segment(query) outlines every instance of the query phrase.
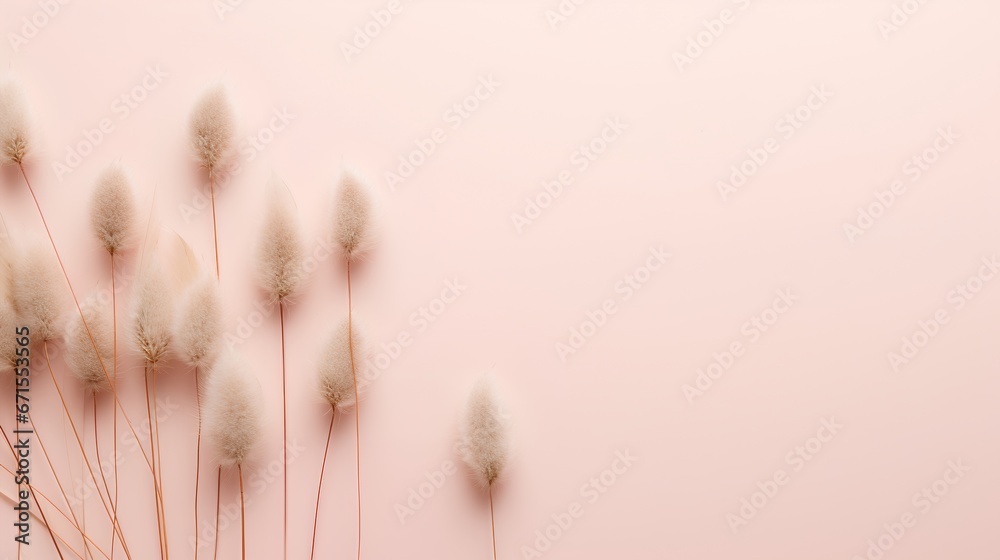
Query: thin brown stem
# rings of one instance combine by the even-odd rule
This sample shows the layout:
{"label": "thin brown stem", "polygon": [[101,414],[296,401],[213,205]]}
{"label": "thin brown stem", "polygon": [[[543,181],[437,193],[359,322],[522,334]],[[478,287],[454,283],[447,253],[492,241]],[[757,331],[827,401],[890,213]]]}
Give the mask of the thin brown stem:
{"label": "thin brown stem", "polygon": [[[72,522],[83,537],[84,532],[80,523],[75,513],[75,510],[71,504],[67,494],[57,474],[53,464],[41,437],[38,428],[34,423],[31,413],[29,411],[27,415],[36,439],[42,452],[43,457],[52,473],[60,493],[72,518]],[[17,460],[17,456],[12,446],[11,451]],[[9,439],[7,444],[10,445]]]}
{"label": "thin brown stem", "polygon": [[161,494],[158,482],[158,476],[156,450],[153,441],[153,414],[152,405],[150,400],[149,379],[149,368],[145,367],[144,375],[145,393],[147,407],[147,420],[153,469],[153,481],[158,538],[160,552],[161,558],[165,558],[160,502],[161,498]]}
{"label": "thin brown stem", "polygon": [[163,484],[162,467],[163,457],[160,445],[160,440],[157,405],[157,395],[156,391],[157,381],[157,363],[152,363],[152,389],[154,433],[155,435],[156,456],[157,486],[160,498],[159,503],[160,513],[163,523],[163,539],[165,556],[169,560],[169,542],[167,528],[167,519],[165,511],[165,495],[163,492]]}
{"label": "thin brown stem", "polygon": [[491,511],[491,530],[493,546],[493,554],[494,560],[497,560],[496,538],[495,531],[495,519],[494,512],[493,499],[492,484],[490,484],[489,487],[490,513]]}
{"label": "thin brown stem", "polygon": [[245,499],[243,477],[242,464],[238,464],[239,485],[240,491],[241,517],[241,556],[242,560],[246,560],[246,520]]}
{"label": "thin brown stem", "polygon": [[[111,381],[111,389],[114,395],[117,395],[117,300],[115,278],[115,256],[113,251],[110,254],[111,291],[113,324],[113,357]],[[113,424],[113,471],[115,491],[113,501],[113,509],[117,517],[119,487],[118,470],[117,437],[118,432],[117,427],[118,409],[112,402]],[[115,544],[112,536],[111,549],[111,555],[110,560],[114,560]]]}
{"label": "thin brown stem", "polygon": [[279,309],[279,318],[281,349],[282,408],[282,427],[283,443],[282,447],[283,451],[282,455],[283,497],[283,556],[287,558],[288,503],[287,444],[287,412],[286,379],[285,338],[283,302],[279,301],[278,305]]}
{"label": "thin brown stem", "polygon": [[[111,494],[103,468],[101,460],[101,455],[98,432],[98,413],[97,415],[98,405],[96,392],[92,393],[93,399],[94,441],[98,467],[105,490],[110,499]],[[114,539],[114,528],[119,526],[116,507],[112,504],[113,523],[112,528],[112,536],[111,540],[113,549]]]}
{"label": "thin brown stem", "polygon": [[361,556],[362,528],[361,495],[360,438],[360,409],[358,384],[354,353],[353,340],[352,296],[351,289],[350,260],[348,256],[346,264],[348,299],[348,332],[349,352],[354,383],[355,401],[354,407],[356,420],[356,458],[357,480],[357,492],[358,554],[357,558],[360,560]]}
{"label": "thin brown stem", "polygon": [[332,434],[336,409],[331,406],[331,418],[321,468],[317,490],[317,494],[312,537],[310,560],[313,560],[315,553],[318,519],[320,508],[320,503],[322,492],[322,488]]}
{"label": "thin brown stem", "polygon": [[197,560],[200,547],[198,536],[199,530],[199,506],[200,469],[202,428],[202,417],[200,391],[199,370],[196,365],[194,373],[197,406],[198,424],[197,440],[196,459],[196,474],[195,487],[194,508],[195,544],[194,559]]}
{"label": "thin brown stem", "polygon": [[210,196],[211,202],[213,225],[213,235],[215,254],[215,263],[217,279],[221,280],[219,260],[219,250],[217,228],[217,220],[214,190],[214,170],[209,168]]}
{"label": "thin brown stem", "polygon": [[103,493],[101,494],[95,474],[89,461],[86,456],[85,449],[74,421],[70,413],[63,394],[60,387],[53,370],[48,351],[48,342],[43,340],[42,344],[43,352],[48,370],[53,384],[56,389],[65,414],[68,420],[81,454],[84,463],[96,490],[102,504],[110,521],[113,525],[120,542],[127,557],[131,560],[130,553],[123,535],[119,527],[114,522],[114,517],[107,502],[105,502]]}
{"label": "thin brown stem", "polygon": [[220,464],[218,468],[217,481],[217,495],[216,506],[215,527],[214,536],[215,534],[214,553],[213,560],[218,560],[219,532],[220,509],[221,499],[221,478],[222,468]]}
{"label": "thin brown stem", "polygon": [[[45,230],[48,239],[55,255],[61,271],[69,289],[75,306],[81,318],[84,328],[87,333],[106,379],[113,385],[113,381],[101,356],[96,342],[83,313],[81,305],[70,280],[45,218],[26,173],[23,164],[19,163],[19,169],[24,180],[37,212]],[[138,441],[138,435],[115,391],[114,396],[115,406],[120,409],[133,436]],[[147,465],[152,470],[152,464],[140,445],[140,450]]]}

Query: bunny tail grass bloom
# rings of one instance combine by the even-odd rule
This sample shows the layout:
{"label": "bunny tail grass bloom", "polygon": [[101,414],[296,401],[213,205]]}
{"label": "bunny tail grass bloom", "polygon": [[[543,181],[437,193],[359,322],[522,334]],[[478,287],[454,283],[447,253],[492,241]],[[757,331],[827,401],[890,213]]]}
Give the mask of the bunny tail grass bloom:
{"label": "bunny tail grass bloom", "polygon": [[195,104],[190,116],[189,130],[191,144],[197,160],[212,175],[219,164],[223,162],[232,143],[235,127],[235,116],[226,89],[220,84],[206,90]]}
{"label": "bunny tail grass bloom", "polygon": [[148,433],[151,443],[151,462],[161,550],[163,556],[169,556],[167,548],[166,514],[164,510],[162,480],[162,455],[159,444],[158,414],[154,414],[154,405],[157,401],[156,393],[158,364],[165,356],[170,346],[173,323],[172,294],[166,277],[156,258],[153,254],[149,261],[141,268],[135,294],[133,332],[133,338],[144,360],[145,366],[144,384],[145,388]]}
{"label": "bunny tail grass bloom", "polygon": [[20,321],[29,328],[32,340],[44,343],[54,340],[59,336],[62,313],[62,287],[59,272],[48,250],[42,246],[36,244],[23,252],[16,258],[13,270],[13,295],[14,307]]}
{"label": "bunny tail grass bloom", "polygon": [[257,267],[261,285],[274,303],[282,303],[301,286],[303,278],[303,259],[305,252],[293,200],[286,186],[273,176],[269,181],[266,196],[266,215],[257,252]]}
{"label": "bunny tail grass bloom", "polygon": [[467,403],[462,431],[462,442],[463,458],[480,483],[488,487],[491,518],[491,529],[494,558],[497,559],[495,524],[493,501],[493,485],[500,477],[507,463],[509,454],[507,430],[502,413],[502,405],[490,377],[484,376],[477,381],[471,392]]}
{"label": "bunny tail grass bloom", "polygon": [[271,301],[279,306],[279,323],[281,342],[282,416],[283,460],[283,550],[287,549],[287,476],[287,415],[284,316],[284,307],[289,297],[302,283],[304,250],[297,217],[291,194],[283,183],[273,175],[267,184],[266,201],[266,216],[257,251],[257,269],[260,283]]}
{"label": "bunny tail grass bloom", "polygon": [[5,164],[10,163],[20,166],[29,152],[31,145],[28,104],[24,92],[18,83],[10,79],[6,79],[0,85],[0,163]]}
{"label": "bunny tail grass bloom", "polygon": [[[97,393],[111,389],[111,381],[105,373],[103,364],[111,364],[113,360],[112,322],[109,310],[99,304],[84,304],[83,315],[73,319],[66,335],[67,360],[70,368],[87,391]],[[91,339],[91,335],[98,348],[99,358]],[[115,372],[111,370],[110,375],[114,379]]]}
{"label": "bunny tail grass bloom", "polygon": [[216,448],[219,461],[219,477],[221,482],[221,468],[236,465],[239,475],[241,514],[242,558],[246,558],[245,498],[242,468],[261,436],[263,413],[263,398],[260,385],[243,361],[232,353],[219,359],[209,377],[205,395],[206,429],[209,438]]}
{"label": "bunny tail grass bloom", "polygon": [[361,357],[362,342],[357,327],[352,328],[345,319],[329,336],[321,351],[318,368],[318,386],[319,394],[331,407],[331,416],[326,445],[320,471],[314,519],[310,560],[315,556],[315,546],[323,482],[332,433],[334,418],[337,412],[346,410],[356,403],[355,381],[352,352]]}
{"label": "bunny tail grass bloom", "polygon": [[20,325],[17,321],[16,313],[12,304],[8,298],[5,296],[0,299],[0,332],[8,334],[0,337],[0,374],[12,373],[18,360],[16,338],[15,334]]}
{"label": "bunny tail grass bloom", "polygon": [[372,227],[371,223],[374,207],[371,189],[365,180],[350,169],[344,169],[337,185],[335,196],[336,209],[335,214],[334,238],[341,248],[348,261],[356,259],[369,250],[372,244]]}
{"label": "bunny tail grass bloom", "polygon": [[112,255],[119,253],[134,239],[134,228],[136,209],[130,180],[124,168],[118,164],[112,164],[100,174],[94,188],[91,204],[91,225],[96,236],[106,251]]}

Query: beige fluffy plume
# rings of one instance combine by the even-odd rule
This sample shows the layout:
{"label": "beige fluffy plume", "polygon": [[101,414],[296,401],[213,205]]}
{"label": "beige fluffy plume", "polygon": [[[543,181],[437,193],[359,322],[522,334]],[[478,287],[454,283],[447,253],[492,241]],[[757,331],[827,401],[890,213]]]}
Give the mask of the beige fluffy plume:
{"label": "beige fluffy plume", "polygon": [[0,300],[0,332],[5,333],[0,338],[0,374],[6,374],[13,371],[17,358],[16,329],[19,327],[13,305],[9,298],[4,295]]}
{"label": "beige fluffy plume", "polygon": [[491,378],[483,376],[477,382],[471,392],[467,404],[462,432],[462,448],[465,461],[484,485],[492,485],[500,476],[507,462],[509,452],[507,430],[502,413],[501,403]]}
{"label": "beige fluffy plume", "polygon": [[220,462],[224,466],[232,466],[244,464],[261,435],[263,414],[263,398],[259,383],[242,359],[233,353],[222,356],[214,366],[209,376],[204,398],[205,428],[206,434],[217,450]]}
{"label": "beige fluffy plume", "polygon": [[170,344],[173,321],[172,295],[168,280],[164,274],[156,258],[152,258],[140,272],[134,296],[134,340],[147,363],[154,364],[160,361],[166,354]]}
{"label": "beige fluffy plume", "polygon": [[[348,409],[355,404],[354,376],[351,360],[351,345],[353,345],[355,364],[359,363],[363,354],[363,341],[356,323],[350,329],[346,318],[329,336],[321,351],[318,369],[319,392],[322,398],[339,411]],[[359,379],[359,388],[361,384]]]}
{"label": "beige fluffy plume", "polygon": [[334,239],[341,247],[346,257],[351,261],[370,249],[372,242],[372,226],[371,222],[374,207],[371,189],[365,180],[350,169],[344,169],[338,183],[335,196],[335,214]]}
{"label": "beige fluffy plume", "polygon": [[213,278],[205,277],[193,284],[186,293],[180,305],[174,331],[174,340],[178,352],[189,365],[200,368],[210,366],[218,355],[222,346],[222,306],[220,290],[217,281]]}
{"label": "beige fluffy plume", "polygon": [[191,143],[197,159],[210,173],[223,161],[231,145],[235,127],[235,116],[226,89],[221,85],[215,85],[204,92],[193,108],[190,119],[190,131]]}
{"label": "beige fluffy plume", "polygon": [[122,251],[133,239],[136,209],[131,183],[127,172],[121,165],[116,163],[105,169],[97,179],[92,196],[91,205],[91,224],[94,232],[106,251],[113,255]]}
{"label": "beige fluffy plume", "polygon": [[49,246],[40,243],[36,243],[16,257],[13,269],[13,295],[14,307],[20,322],[29,328],[32,342],[46,342],[54,340],[59,336],[65,295],[64,291],[65,285]]}
{"label": "beige fluffy plume", "polygon": [[[113,345],[113,324],[110,309],[98,304],[83,304],[82,309],[83,315],[76,314],[73,319],[66,335],[67,353],[67,361],[71,369],[87,391],[94,392],[102,392],[111,389],[109,377],[114,378],[115,373],[111,367],[114,362]],[[100,353],[99,357],[94,347],[95,343]],[[109,367],[106,375],[104,367]]]}
{"label": "beige fluffy plume", "polygon": [[10,79],[0,82],[0,163],[6,163],[21,164],[26,156],[31,146],[28,104],[25,94],[18,83]]}
{"label": "beige fluffy plume", "polygon": [[303,266],[303,259],[305,252],[295,207],[290,193],[285,185],[276,177],[272,176],[266,190],[266,215],[257,250],[257,268],[261,285],[274,303],[283,303],[302,283],[304,273]]}

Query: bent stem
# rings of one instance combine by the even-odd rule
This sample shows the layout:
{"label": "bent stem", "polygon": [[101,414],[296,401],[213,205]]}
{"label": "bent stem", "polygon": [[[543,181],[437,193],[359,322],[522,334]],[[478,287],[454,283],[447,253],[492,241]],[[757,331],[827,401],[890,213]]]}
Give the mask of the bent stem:
{"label": "bent stem", "polygon": [[324,476],[330,445],[336,409],[331,405],[331,418],[321,468],[317,490],[317,495],[312,534],[312,539],[310,556],[310,560],[313,560],[315,553],[316,540],[318,521]]}
{"label": "bent stem", "polygon": [[358,560],[361,558],[362,521],[361,504],[361,479],[360,456],[360,434],[359,395],[353,343],[353,335],[352,330],[353,326],[352,309],[351,279],[350,268],[350,258],[347,258],[346,266],[348,298],[348,332],[349,352],[355,393],[356,441],[357,496],[358,532]]}
{"label": "bent stem", "polygon": [[43,341],[42,346],[47,368],[54,386],[56,389],[65,414],[75,438],[85,465],[110,522],[112,522],[116,533],[127,557],[131,560],[131,556],[123,535],[118,525],[114,523],[114,517],[98,486],[97,478],[87,457],[87,455],[75,423],[70,413],[63,394],[53,370],[48,350],[48,341]]}

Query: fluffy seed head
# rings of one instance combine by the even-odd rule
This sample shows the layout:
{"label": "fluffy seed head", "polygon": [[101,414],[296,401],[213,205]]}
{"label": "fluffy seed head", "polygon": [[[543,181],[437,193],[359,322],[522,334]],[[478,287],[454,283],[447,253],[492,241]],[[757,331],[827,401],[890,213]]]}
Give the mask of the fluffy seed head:
{"label": "fluffy seed head", "polygon": [[159,362],[165,355],[169,347],[173,322],[172,296],[168,281],[155,258],[149,261],[141,271],[135,293],[134,312],[134,339],[146,362],[152,364]]}
{"label": "fluffy seed head", "polygon": [[0,163],[8,163],[21,164],[26,156],[31,146],[28,105],[25,94],[17,82],[8,79],[0,83]]}
{"label": "fluffy seed head", "polygon": [[205,277],[195,283],[187,292],[179,308],[178,318],[174,332],[174,341],[181,356],[191,366],[203,368],[212,364],[218,355],[222,345],[222,307],[220,290],[214,278]]}
{"label": "fluffy seed head", "polygon": [[220,358],[210,373],[205,393],[205,425],[206,435],[216,448],[222,466],[242,465],[247,459],[260,436],[263,413],[263,399],[259,383],[242,360],[231,353]]}
{"label": "fluffy seed head", "polygon": [[197,159],[211,174],[224,158],[232,142],[235,126],[235,120],[234,113],[225,88],[221,85],[217,85],[204,92],[193,108],[190,119],[190,132],[191,142]]}
{"label": "fluffy seed head", "polygon": [[373,203],[371,190],[364,179],[348,169],[344,169],[339,180],[335,196],[335,217],[334,236],[336,241],[341,247],[346,257],[350,260],[359,256],[369,249],[372,241],[371,222],[373,210]]}
{"label": "fluffy seed head", "polygon": [[136,209],[129,177],[121,165],[112,163],[98,178],[95,186],[91,203],[91,224],[95,234],[106,250],[113,255],[123,250],[132,239]]}
{"label": "fluffy seed head", "polygon": [[29,328],[31,341],[50,342],[59,336],[65,294],[63,281],[50,247],[38,243],[23,252],[16,258],[13,271],[13,295],[14,307],[20,322]]}
{"label": "fluffy seed head", "polygon": [[267,188],[266,203],[266,216],[257,251],[257,267],[261,285],[274,303],[284,302],[302,283],[304,273],[303,266],[304,249],[294,204],[286,187],[277,179],[272,177]]}
{"label": "fluffy seed head", "polygon": [[[67,353],[67,361],[71,369],[87,391],[102,392],[111,388],[109,377],[114,379],[113,324],[110,309],[99,304],[86,304],[82,307],[83,315],[77,314],[73,319],[66,335]],[[95,353],[95,343],[98,349]]]}
{"label": "fluffy seed head", "polygon": [[462,433],[462,449],[465,461],[484,485],[491,485],[500,477],[508,458],[508,440],[500,402],[490,378],[484,376],[478,380],[468,399]]}
{"label": "fluffy seed head", "polygon": [[338,410],[345,410],[355,404],[355,376],[351,358],[351,347],[353,346],[355,365],[359,362],[363,354],[362,345],[362,339],[356,324],[350,327],[346,318],[330,335],[321,352],[318,370],[319,389],[321,397]]}
{"label": "fluffy seed head", "polygon": [[4,333],[0,338],[0,374],[5,374],[13,371],[18,357],[16,354],[17,347],[15,334],[18,326],[16,314],[13,305],[7,296],[0,298],[0,333]]}

